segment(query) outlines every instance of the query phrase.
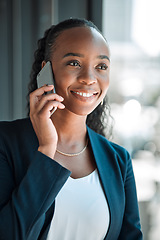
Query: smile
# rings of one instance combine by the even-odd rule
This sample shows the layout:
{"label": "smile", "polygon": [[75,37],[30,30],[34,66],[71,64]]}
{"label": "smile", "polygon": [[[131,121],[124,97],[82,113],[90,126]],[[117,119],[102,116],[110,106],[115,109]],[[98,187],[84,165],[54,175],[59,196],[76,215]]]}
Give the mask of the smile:
{"label": "smile", "polygon": [[74,93],[84,97],[90,97],[94,95],[93,93],[92,93],[78,92],[74,91],[72,92]]}
{"label": "smile", "polygon": [[98,92],[91,92],[77,91],[71,91],[71,93],[72,93],[74,97],[83,102],[93,101],[93,99],[95,99],[98,94]]}

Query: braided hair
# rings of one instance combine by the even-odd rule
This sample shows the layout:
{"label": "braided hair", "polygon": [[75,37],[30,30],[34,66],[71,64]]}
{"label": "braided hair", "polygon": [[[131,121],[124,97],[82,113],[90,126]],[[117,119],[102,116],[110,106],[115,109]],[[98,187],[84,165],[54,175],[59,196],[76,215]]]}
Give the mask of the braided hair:
{"label": "braided hair", "polygon": [[[71,28],[76,27],[84,27],[93,28],[97,30],[100,34],[102,34],[99,30],[92,22],[85,19],[74,19],[70,18],[70,19],[63,21],[56,25],[52,25],[50,28],[45,31],[44,36],[40,39],[38,41],[38,47],[34,54],[34,60],[30,76],[30,81],[28,87],[27,102],[28,116],[29,114],[30,109],[29,102],[29,97],[30,93],[37,89],[37,83],[36,79],[37,75],[41,69],[41,65],[43,61],[49,61],[56,48],[56,40],[59,35],[64,31]],[[110,114],[110,107],[108,103],[108,100],[107,95],[103,100],[103,104],[99,104],[94,111],[87,116],[87,122],[86,122],[89,127],[98,133],[104,136],[107,136],[108,138],[112,136],[112,131],[113,121],[110,121],[110,119],[113,120],[113,119]]]}

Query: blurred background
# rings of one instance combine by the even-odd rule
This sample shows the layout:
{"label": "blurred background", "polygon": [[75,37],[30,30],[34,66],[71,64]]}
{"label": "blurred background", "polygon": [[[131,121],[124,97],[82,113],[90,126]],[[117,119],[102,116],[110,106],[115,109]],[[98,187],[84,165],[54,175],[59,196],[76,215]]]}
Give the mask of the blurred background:
{"label": "blurred background", "polygon": [[70,17],[76,17],[85,18],[94,22],[103,33],[109,43],[111,54],[111,73],[110,88],[108,94],[111,107],[111,113],[115,120],[113,135],[112,140],[128,149],[132,157],[135,175],[142,227],[144,235],[144,240],[160,240],[160,26],[160,0],[48,0],[0,0],[0,70],[1,74],[0,81],[0,120],[11,120],[19,118],[26,117],[26,98],[30,72],[33,60],[33,54],[36,48],[37,40],[42,37],[45,30],[53,24]]}

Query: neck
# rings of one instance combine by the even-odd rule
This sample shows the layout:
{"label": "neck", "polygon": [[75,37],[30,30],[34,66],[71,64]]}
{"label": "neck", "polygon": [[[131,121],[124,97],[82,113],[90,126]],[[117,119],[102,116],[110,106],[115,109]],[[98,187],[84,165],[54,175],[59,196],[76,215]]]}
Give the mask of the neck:
{"label": "neck", "polygon": [[67,142],[68,143],[78,142],[82,141],[86,141],[86,135],[87,131],[86,126],[86,116],[80,116],[70,112],[68,110],[66,111],[62,110],[58,110],[53,114],[52,119],[52,120],[56,128],[58,135],[58,142],[61,143]]}

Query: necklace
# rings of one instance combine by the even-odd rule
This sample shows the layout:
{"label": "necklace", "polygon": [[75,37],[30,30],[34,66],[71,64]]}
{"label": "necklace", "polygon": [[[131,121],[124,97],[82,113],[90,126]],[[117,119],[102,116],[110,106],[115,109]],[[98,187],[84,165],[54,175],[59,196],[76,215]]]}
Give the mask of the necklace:
{"label": "necklace", "polygon": [[85,151],[88,145],[88,138],[85,146],[80,152],[76,153],[65,153],[57,149],[56,150],[57,152],[65,156],[71,157],[80,155],[82,153]]}

